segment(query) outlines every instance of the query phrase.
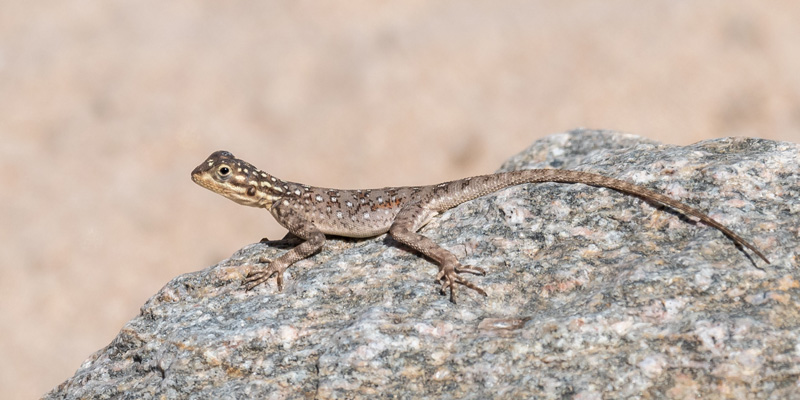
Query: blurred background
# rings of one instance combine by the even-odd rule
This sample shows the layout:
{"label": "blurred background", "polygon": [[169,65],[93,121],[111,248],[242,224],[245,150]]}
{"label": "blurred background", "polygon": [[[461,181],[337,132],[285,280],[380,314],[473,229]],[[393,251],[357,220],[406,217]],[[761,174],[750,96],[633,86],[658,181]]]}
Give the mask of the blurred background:
{"label": "blurred background", "polygon": [[242,207],[191,183],[188,173],[214,150],[225,149],[282,178],[314,185],[348,188],[427,184],[495,171],[505,159],[546,135],[580,127],[623,130],[677,146],[732,134],[800,142],[800,2],[795,0],[751,1],[742,0],[470,1],[350,1],[346,2],[278,1],[1,1],[0,6],[0,321],[0,398],[36,398],[68,378],[91,353],[107,345],[142,304],[173,277],[212,265],[261,237],[280,238],[284,232],[265,211]]}

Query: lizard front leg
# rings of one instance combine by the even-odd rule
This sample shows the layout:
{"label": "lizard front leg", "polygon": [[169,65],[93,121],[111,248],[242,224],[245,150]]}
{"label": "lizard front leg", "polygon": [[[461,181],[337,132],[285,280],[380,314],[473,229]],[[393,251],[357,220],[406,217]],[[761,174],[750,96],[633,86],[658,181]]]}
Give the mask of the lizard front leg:
{"label": "lizard front leg", "polygon": [[458,274],[463,273],[470,273],[478,275],[485,275],[485,271],[481,268],[470,266],[462,266],[454,255],[427,237],[416,232],[426,222],[425,214],[431,212],[418,205],[409,205],[401,210],[389,230],[390,235],[397,241],[410,247],[428,257],[438,264],[439,272],[436,279],[441,282],[441,290],[443,294],[450,289],[450,301],[455,303],[456,284],[460,284],[474,290],[487,297],[487,293]]}
{"label": "lizard front leg", "polygon": [[276,280],[279,292],[283,287],[283,276],[286,269],[293,264],[312,255],[321,249],[326,239],[324,234],[316,228],[312,222],[306,220],[298,213],[287,206],[277,210],[273,210],[273,214],[293,235],[306,241],[283,254],[273,261],[262,258],[260,263],[268,263],[267,267],[251,271],[246,277],[244,283],[245,287],[248,291],[265,282],[272,276],[276,274]]}

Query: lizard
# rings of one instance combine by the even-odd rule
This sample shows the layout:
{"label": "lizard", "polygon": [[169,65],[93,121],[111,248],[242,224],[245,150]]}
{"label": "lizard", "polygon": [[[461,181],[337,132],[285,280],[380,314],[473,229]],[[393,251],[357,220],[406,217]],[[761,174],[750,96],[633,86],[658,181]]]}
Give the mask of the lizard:
{"label": "lizard", "polygon": [[277,290],[282,291],[284,272],[289,266],[318,252],[323,246],[328,235],[356,238],[366,238],[388,233],[395,240],[426,256],[437,264],[439,269],[435,280],[441,284],[440,292],[445,295],[449,289],[451,302],[456,303],[456,285],[462,285],[487,297],[484,290],[463,277],[462,273],[485,275],[486,271],[478,267],[461,265],[454,254],[417,232],[437,215],[460,204],[511,186],[533,183],[551,182],[588,185],[608,188],[674,209],[720,231],[739,247],[746,247],[769,264],[769,260],[758,248],[703,212],[675,199],[633,183],[589,172],[558,169],[531,169],[476,176],[428,186],[402,187],[388,187],[379,189],[347,190],[316,187],[282,180],[265,172],[225,151],[216,151],[191,172],[192,180],[201,186],[243,205],[267,209],[276,221],[303,242],[273,260],[262,257],[258,262],[268,266],[249,270],[243,281],[246,292],[276,276]]}

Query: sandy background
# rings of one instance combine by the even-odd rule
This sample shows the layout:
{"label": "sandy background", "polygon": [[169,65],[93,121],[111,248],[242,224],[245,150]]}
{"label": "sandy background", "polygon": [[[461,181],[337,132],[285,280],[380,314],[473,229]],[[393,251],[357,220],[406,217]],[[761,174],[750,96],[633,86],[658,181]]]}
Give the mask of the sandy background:
{"label": "sandy background", "polygon": [[173,277],[212,265],[246,244],[284,233],[266,212],[241,207],[192,184],[188,173],[215,149],[227,149],[284,179],[345,188],[430,183],[493,171],[507,158],[542,136],[581,126],[622,130],[676,145],[734,134],[800,142],[800,1],[788,0],[758,1],[609,0],[605,1],[354,1],[337,3],[297,1],[116,1],[0,1],[0,314],[0,398],[35,398],[66,379],[90,353],[107,345],[142,303]]}

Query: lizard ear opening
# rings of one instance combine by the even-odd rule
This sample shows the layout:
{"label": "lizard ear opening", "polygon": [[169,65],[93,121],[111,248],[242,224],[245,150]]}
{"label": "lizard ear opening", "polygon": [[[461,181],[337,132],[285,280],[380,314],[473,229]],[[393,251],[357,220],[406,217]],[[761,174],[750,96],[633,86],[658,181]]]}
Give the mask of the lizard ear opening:
{"label": "lizard ear opening", "polygon": [[256,194],[256,188],[254,187],[249,187],[246,193],[249,196],[255,196]]}

